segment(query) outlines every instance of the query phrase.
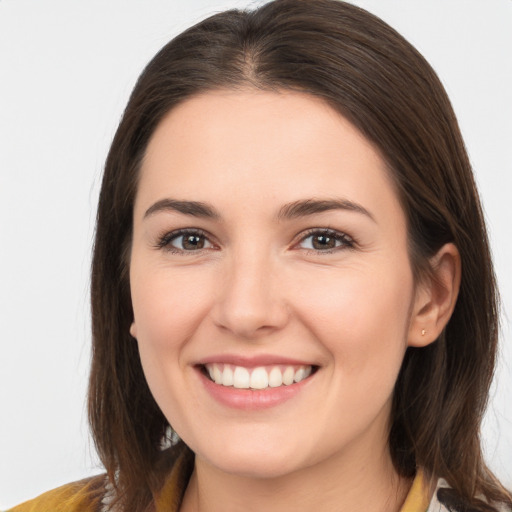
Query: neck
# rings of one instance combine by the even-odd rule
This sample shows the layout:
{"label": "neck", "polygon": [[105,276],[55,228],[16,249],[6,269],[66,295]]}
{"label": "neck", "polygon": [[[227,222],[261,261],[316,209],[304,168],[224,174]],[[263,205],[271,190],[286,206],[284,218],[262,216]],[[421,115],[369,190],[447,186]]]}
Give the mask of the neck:
{"label": "neck", "polygon": [[241,510],[252,512],[264,510],[268,512],[309,512],[314,509],[324,512],[399,512],[412,482],[400,477],[393,467],[387,446],[378,457],[374,452],[366,458],[345,458],[348,463],[342,463],[337,456],[320,463],[283,476],[270,478],[257,478],[231,474],[222,471],[197,456],[194,470],[185,494],[180,512],[237,512]]}

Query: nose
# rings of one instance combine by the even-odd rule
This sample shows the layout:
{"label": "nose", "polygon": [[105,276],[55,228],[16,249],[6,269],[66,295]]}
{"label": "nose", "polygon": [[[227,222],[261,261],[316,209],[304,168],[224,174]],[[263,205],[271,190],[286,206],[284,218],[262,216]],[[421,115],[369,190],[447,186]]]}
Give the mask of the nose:
{"label": "nose", "polygon": [[286,291],[276,264],[272,262],[270,256],[256,254],[234,255],[226,265],[226,270],[219,278],[220,283],[216,303],[213,309],[214,321],[218,327],[231,333],[238,338],[249,339],[258,339],[283,328],[287,324],[289,317],[289,308],[286,298]]}

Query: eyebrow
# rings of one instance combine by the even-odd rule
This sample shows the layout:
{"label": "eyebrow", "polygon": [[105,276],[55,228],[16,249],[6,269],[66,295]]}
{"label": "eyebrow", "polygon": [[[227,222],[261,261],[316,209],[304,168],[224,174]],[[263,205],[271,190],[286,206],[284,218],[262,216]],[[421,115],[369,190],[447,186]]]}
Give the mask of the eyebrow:
{"label": "eyebrow", "polygon": [[277,217],[280,220],[285,220],[302,217],[333,210],[343,210],[350,211],[362,214],[368,217],[374,222],[376,221],[373,215],[365,208],[360,204],[344,199],[328,199],[326,200],[308,199],[306,200],[299,200],[285,205],[280,209]]}
{"label": "eyebrow", "polygon": [[167,211],[173,211],[187,215],[201,218],[220,219],[219,213],[210,205],[204,202],[190,201],[182,201],[171,199],[162,199],[151,206],[144,214],[144,219],[158,212]]}
{"label": "eyebrow", "polygon": [[[376,223],[374,216],[365,208],[360,204],[344,199],[305,199],[286,204],[281,207],[277,215],[277,219],[281,221],[304,217],[328,211],[337,210],[351,211],[365,215]],[[167,198],[158,201],[145,211],[144,219],[158,212],[173,211],[190,216],[218,220],[222,217],[213,206],[207,203],[195,201],[186,201]]]}

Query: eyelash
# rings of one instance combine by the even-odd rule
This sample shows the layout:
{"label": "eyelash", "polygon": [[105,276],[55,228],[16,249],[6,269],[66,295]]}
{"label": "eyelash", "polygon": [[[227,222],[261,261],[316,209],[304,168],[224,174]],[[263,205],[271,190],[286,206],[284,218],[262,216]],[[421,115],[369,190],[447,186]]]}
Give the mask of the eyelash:
{"label": "eyelash", "polygon": [[[323,236],[330,239],[334,239],[335,242],[340,244],[331,249],[308,249],[304,248],[308,254],[331,254],[341,250],[354,248],[355,244],[353,238],[344,233],[328,228],[313,228],[301,234],[300,239],[292,245],[296,247],[303,243],[309,238]],[[214,245],[209,238],[209,234],[202,230],[194,228],[187,228],[166,233],[160,236],[155,246],[158,249],[162,249],[174,254],[183,254],[198,252],[211,249],[211,247],[192,250],[180,249],[171,245],[175,240],[186,235],[200,237],[208,241],[209,244]]]}

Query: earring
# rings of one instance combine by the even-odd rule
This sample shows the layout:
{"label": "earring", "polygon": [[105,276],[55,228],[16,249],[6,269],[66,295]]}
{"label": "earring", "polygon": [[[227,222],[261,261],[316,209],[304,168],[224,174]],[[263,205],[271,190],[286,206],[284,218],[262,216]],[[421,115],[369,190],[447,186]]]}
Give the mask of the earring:
{"label": "earring", "polygon": [[421,335],[424,336],[425,335],[427,331],[424,329],[421,330]]}

